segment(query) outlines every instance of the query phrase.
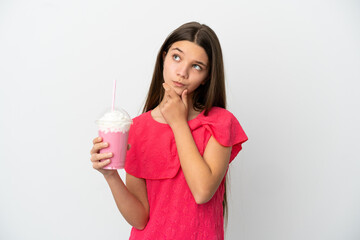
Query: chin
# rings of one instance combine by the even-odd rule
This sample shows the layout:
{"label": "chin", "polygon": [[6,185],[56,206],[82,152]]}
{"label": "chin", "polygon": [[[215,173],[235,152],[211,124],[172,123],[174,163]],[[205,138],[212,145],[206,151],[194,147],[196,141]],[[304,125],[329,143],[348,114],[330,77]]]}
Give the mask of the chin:
{"label": "chin", "polygon": [[170,85],[177,94],[177,95],[181,96],[183,91],[186,90],[184,88],[171,85]]}
{"label": "chin", "polygon": [[177,95],[181,96],[184,90],[180,89],[175,89],[175,91],[177,94]]}

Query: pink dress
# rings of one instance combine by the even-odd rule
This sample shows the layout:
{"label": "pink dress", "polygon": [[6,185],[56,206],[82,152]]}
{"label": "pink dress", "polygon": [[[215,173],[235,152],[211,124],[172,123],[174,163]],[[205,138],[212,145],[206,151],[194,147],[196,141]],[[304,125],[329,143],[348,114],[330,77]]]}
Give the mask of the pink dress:
{"label": "pink dress", "polygon": [[[146,226],[142,231],[132,228],[130,239],[143,240],[162,240],[169,239],[190,240],[194,239],[203,240],[224,240],[223,217],[223,209],[222,205],[224,193],[224,185],[225,177],[211,200],[204,204],[197,204],[186,182],[180,163],[173,133],[169,125],[160,123],[153,119],[150,110],[134,119],[129,134],[129,143],[131,147],[127,154],[125,169],[127,173],[139,178],[145,179],[146,183],[150,213],[149,220]],[[213,107],[205,117],[203,110],[195,119],[188,121],[195,142],[202,156],[209,139],[212,135],[222,146],[232,146],[230,163],[242,148],[241,144],[248,139],[239,123],[233,114],[223,108]]]}

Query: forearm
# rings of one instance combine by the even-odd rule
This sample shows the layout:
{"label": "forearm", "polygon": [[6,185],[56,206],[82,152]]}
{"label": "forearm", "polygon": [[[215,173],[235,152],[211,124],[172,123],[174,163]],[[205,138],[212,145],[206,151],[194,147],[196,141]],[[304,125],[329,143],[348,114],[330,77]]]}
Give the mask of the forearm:
{"label": "forearm", "polygon": [[210,167],[200,154],[194,140],[188,125],[186,122],[184,122],[172,127],[174,135],[180,161],[182,169],[184,173],[185,178],[194,197],[197,203],[202,203],[208,201],[212,197],[213,193],[213,188],[215,188],[211,185],[215,183],[211,179],[213,176],[212,171]]}
{"label": "forearm", "polygon": [[110,188],[117,206],[120,212],[128,223],[134,227],[140,230],[144,228],[148,221],[149,214],[142,203],[130,192],[120,177],[118,173],[117,173],[110,176],[106,176],[105,178]]}

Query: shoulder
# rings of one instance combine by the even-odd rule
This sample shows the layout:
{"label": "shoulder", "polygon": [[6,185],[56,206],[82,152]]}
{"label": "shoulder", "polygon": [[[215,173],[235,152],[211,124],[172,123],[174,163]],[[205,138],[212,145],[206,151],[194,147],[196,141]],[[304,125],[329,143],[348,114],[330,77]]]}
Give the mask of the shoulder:
{"label": "shoulder", "polygon": [[231,121],[236,120],[236,118],[229,110],[219,107],[212,107],[209,111],[205,118],[208,118],[209,120],[213,120],[217,122],[226,121]]}
{"label": "shoulder", "polygon": [[220,107],[212,107],[209,112],[209,113],[216,114],[221,113],[228,114],[232,114],[230,111],[224,108]]}
{"label": "shoulder", "polygon": [[140,135],[143,134],[146,129],[148,129],[149,119],[148,119],[150,112],[145,112],[132,119],[133,122],[130,128],[129,135],[129,141],[131,141],[136,135]]}
{"label": "shoulder", "polygon": [[148,111],[132,119],[133,120],[133,124],[130,128],[129,135],[129,139],[134,139],[137,135],[138,139],[143,139],[147,136],[151,135],[158,136],[160,131],[161,133],[168,132],[164,130],[167,130],[171,128],[166,124],[163,124],[156,121],[155,121],[151,115],[151,111]]}
{"label": "shoulder", "polygon": [[127,152],[125,166],[126,172],[138,178],[151,179],[162,179],[174,177],[180,168],[180,163],[177,157],[176,149],[173,132],[170,127],[166,124],[159,123],[154,120],[151,115],[151,110],[134,118],[133,119],[133,124],[130,128],[128,139],[128,143],[132,146]]}
{"label": "shoulder", "polygon": [[230,159],[230,163],[242,148],[241,144],[248,140],[248,138],[237,119],[230,111],[223,108],[218,107],[214,107],[209,110],[207,117],[206,115],[202,120],[203,125],[218,142],[223,146],[232,147]]}
{"label": "shoulder", "polygon": [[143,113],[137,116],[132,119],[134,123],[137,122],[143,122],[148,116],[151,112],[149,111],[144,113]]}
{"label": "shoulder", "polygon": [[151,111],[149,111],[144,113],[143,113],[133,118],[132,121],[133,121],[132,128],[140,128],[154,125],[152,123]]}

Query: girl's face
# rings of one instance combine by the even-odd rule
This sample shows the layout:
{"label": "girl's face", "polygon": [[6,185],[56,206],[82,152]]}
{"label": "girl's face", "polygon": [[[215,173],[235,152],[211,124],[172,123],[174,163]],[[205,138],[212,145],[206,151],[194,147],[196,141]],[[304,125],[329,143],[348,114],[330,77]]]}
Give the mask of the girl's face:
{"label": "girl's face", "polygon": [[186,88],[188,90],[188,94],[191,95],[200,85],[204,83],[208,75],[209,64],[208,61],[208,57],[204,49],[198,45],[192,42],[188,41],[179,41],[172,44],[167,53],[164,53],[164,61],[163,72],[164,82],[171,86],[180,97],[182,93]]}

